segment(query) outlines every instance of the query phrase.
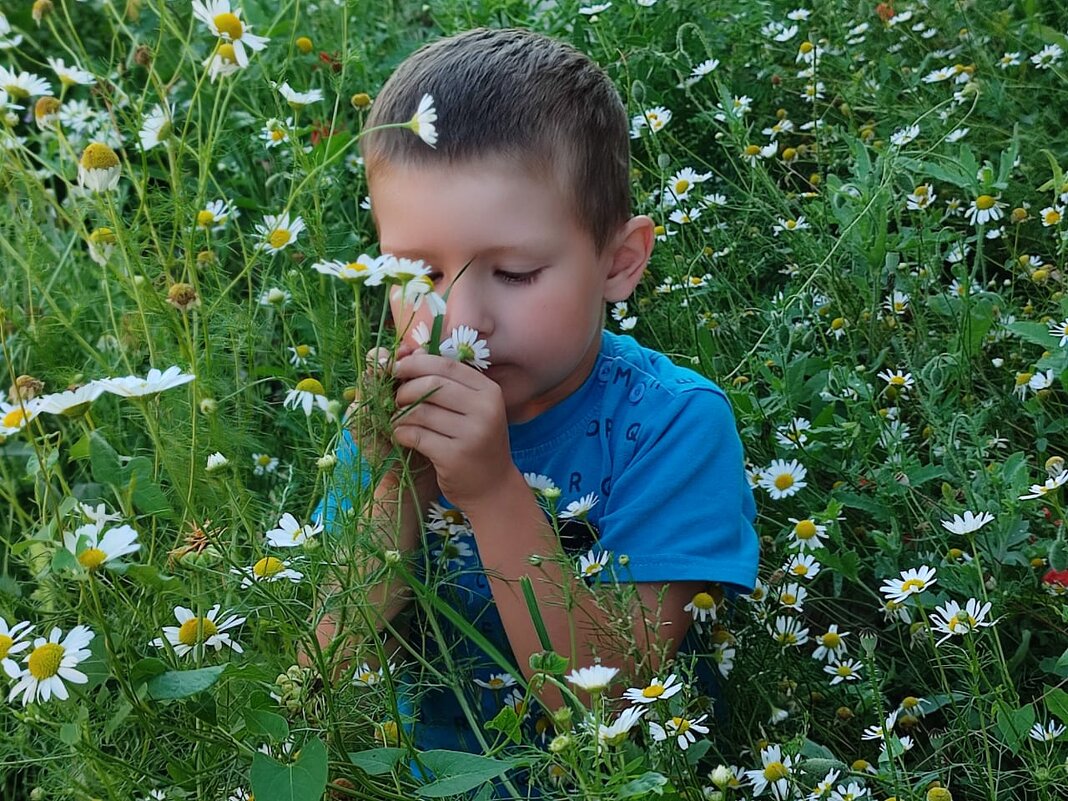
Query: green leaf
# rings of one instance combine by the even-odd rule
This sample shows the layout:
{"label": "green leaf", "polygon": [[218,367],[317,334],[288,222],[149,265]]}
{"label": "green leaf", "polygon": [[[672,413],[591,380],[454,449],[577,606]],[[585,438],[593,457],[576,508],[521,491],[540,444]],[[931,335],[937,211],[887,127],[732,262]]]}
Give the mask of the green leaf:
{"label": "green leaf", "polygon": [[349,752],[348,757],[351,762],[369,775],[374,776],[383,775],[391,772],[407,751],[402,748],[379,748],[358,752]]}
{"label": "green leaf", "polygon": [[140,684],[146,682],[150,679],[163,674],[167,672],[167,665],[160,659],[151,657],[138,660],[132,667],[130,671],[130,682],[135,687]]}
{"label": "green leaf", "polygon": [[250,775],[252,791],[258,801],[320,801],[326,787],[328,775],[328,763],[326,747],[319,739],[313,738],[302,747],[295,762],[288,764],[282,764],[259,752],[254,755]]}
{"label": "green leaf", "polygon": [[122,491],[129,491],[131,499],[138,510],[146,514],[162,515],[173,519],[174,514],[163,492],[152,476],[152,462],[147,457],[141,456],[129,459],[126,465],[121,465],[119,457],[116,452],[98,431],[93,431],[90,436],[89,451],[90,465],[94,480]]}
{"label": "green leaf", "polygon": [[518,745],[521,741],[520,721],[514,709],[510,705],[505,705],[494,718],[486,723],[486,728],[490,730],[499,731],[504,734],[514,743]]}
{"label": "green leaf", "polygon": [[487,757],[469,753],[444,750],[434,750],[420,754],[420,761],[435,775],[435,780],[415,791],[417,796],[427,798],[437,798],[465,793],[501,775],[522,762],[515,759],[506,760]]}
{"label": "green leaf", "polygon": [[228,665],[220,665],[205,668],[181,671],[169,671],[153,678],[148,683],[148,696],[154,700],[170,700],[188,697],[209,688],[216,683],[223,672],[227,669]]}
{"label": "green leaf", "polygon": [[1006,706],[999,709],[996,719],[996,728],[1003,741],[1016,754],[1020,746],[1036,718],[1034,707],[1028,704],[1014,710],[1009,710]]}
{"label": "green leaf", "polygon": [[122,573],[144,587],[160,593],[172,593],[187,594],[183,583],[178,577],[162,574],[156,566],[147,564],[128,564],[114,571]]}
{"label": "green leaf", "polygon": [[532,670],[544,672],[557,676],[561,675],[566,671],[570,661],[565,657],[550,650],[546,650],[531,655],[529,659],[529,664]]}
{"label": "green leaf", "polygon": [[667,778],[661,774],[650,770],[637,778],[626,783],[617,791],[616,799],[624,799],[638,797],[644,797],[649,794],[662,795],[663,789],[668,782]]}
{"label": "green leaf", "polygon": [[700,760],[710,749],[712,744],[711,740],[706,738],[697,741],[686,750],[686,763],[691,766],[696,766]]}
{"label": "green leaf", "polygon": [[289,734],[289,728],[288,723],[284,717],[276,713],[265,710],[253,709],[246,709],[242,714],[248,731],[253,734],[266,736],[275,742],[282,742]]}
{"label": "green leaf", "polygon": [[527,607],[540,642],[542,649],[546,651],[552,651],[553,647],[543,620],[533,588],[530,577],[525,575],[520,578],[520,584],[523,592]]}
{"label": "green leaf", "polygon": [[62,742],[69,746],[75,745],[80,739],[80,728],[77,723],[68,722],[61,725],[59,732],[59,737]]}
{"label": "green leaf", "polygon": [[72,460],[81,460],[88,459],[90,455],[90,435],[84,435],[68,449],[68,458]]}
{"label": "green leaf", "polygon": [[1048,688],[1045,699],[1045,703],[1048,711],[1059,719],[1068,726],[1068,693],[1062,689],[1058,688]]}

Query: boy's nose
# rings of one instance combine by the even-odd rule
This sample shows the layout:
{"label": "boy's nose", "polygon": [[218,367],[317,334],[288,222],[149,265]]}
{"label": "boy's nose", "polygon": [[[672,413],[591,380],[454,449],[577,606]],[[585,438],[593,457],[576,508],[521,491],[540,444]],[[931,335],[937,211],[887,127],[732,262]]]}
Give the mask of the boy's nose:
{"label": "boy's nose", "polygon": [[465,275],[454,283],[446,301],[445,323],[443,335],[448,336],[456,326],[465,325],[477,330],[484,339],[493,331],[493,316],[487,306],[485,294],[474,280]]}

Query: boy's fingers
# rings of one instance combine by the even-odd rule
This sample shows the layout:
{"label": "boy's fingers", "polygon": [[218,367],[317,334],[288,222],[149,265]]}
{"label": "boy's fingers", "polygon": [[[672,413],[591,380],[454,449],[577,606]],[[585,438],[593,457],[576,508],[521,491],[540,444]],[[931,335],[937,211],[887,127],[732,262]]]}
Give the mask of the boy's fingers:
{"label": "boy's fingers", "polygon": [[372,374],[377,371],[389,373],[391,365],[391,354],[388,348],[381,347],[377,347],[369,350],[366,355],[366,362],[367,372]]}

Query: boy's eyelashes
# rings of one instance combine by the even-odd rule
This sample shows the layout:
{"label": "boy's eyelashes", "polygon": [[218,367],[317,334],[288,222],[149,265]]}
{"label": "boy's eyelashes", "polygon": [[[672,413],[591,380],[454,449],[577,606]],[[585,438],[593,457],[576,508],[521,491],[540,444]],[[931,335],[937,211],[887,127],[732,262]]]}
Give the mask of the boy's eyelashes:
{"label": "boy's eyelashes", "polygon": [[[524,285],[533,283],[537,276],[544,268],[539,268],[526,272],[512,272],[501,270],[494,270],[494,275],[505,284],[516,285]],[[436,284],[444,277],[441,272],[431,272],[429,275],[430,279]]]}

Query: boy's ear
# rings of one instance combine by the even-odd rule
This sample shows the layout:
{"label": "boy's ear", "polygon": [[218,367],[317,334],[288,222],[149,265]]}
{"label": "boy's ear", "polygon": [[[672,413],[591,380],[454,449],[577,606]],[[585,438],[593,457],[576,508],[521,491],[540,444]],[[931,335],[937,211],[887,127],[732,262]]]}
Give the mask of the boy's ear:
{"label": "boy's ear", "polygon": [[604,300],[611,303],[625,300],[629,298],[644,272],[653,248],[655,227],[653,220],[649,216],[642,215],[631,218],[620,230],[607,256],[610,260],[604,286]]}

